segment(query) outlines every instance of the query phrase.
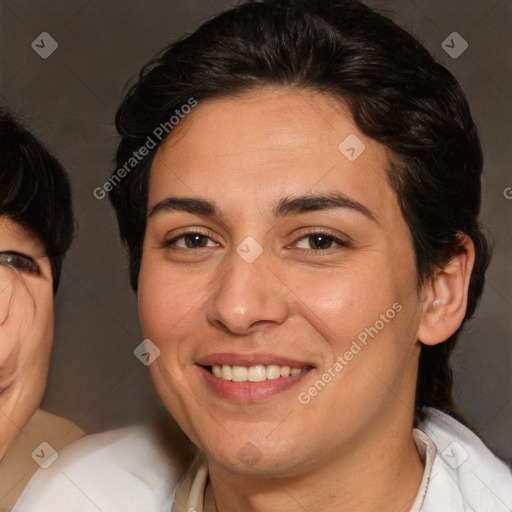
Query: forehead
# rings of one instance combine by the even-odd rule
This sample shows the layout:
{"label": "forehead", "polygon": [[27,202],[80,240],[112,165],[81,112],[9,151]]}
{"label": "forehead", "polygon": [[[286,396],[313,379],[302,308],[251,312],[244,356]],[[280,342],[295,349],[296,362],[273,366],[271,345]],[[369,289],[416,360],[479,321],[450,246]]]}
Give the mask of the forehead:
{"label": "forehead", "polygon": [[386,180],[390,154],[384,146],[364,135],[356,126],[348,109],[341,101],[323,93],[307,90],[264,88],[236,97],[230,96],[201,102],[174,129],[157,151],[151,168],[149,207],[170,194],[193,196],[217,195],[217,201],[227,203],[228,199],[258,196],[258,202],[275,201],[286,195],[329,192],[336,190],[367,201],[374,209],[381,210],[396,202],[395,194]]}
{"label": "forehead", "polygon": [[43,257],[45,254],[44,246],[39,238],[30,233],[26,230],[18,223],[6,216],[0,216],[0,250],[16,250],[21,252],[25,252],[36,257]]}

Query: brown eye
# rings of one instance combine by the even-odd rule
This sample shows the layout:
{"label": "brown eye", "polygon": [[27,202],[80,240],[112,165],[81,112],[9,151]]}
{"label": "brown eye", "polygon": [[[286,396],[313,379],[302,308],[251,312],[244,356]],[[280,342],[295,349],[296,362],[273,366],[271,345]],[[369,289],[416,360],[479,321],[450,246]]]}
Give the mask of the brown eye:
{"label": "brown eye", "polygon": [[332,247],[333,241],[332,237],[327,236],[319,234],[315,235],[308,236],[309,240],[310,247],[316,249],[328,249]]}
{"label": "brown eye", "polygon": [[336,246],[341,247],[348,247],[349,244],[333,236],[326,233],[312,233],[303,237],[297,242],[297,246],[301,249],[326,250],[330,249]]}
{"label": "brown eye", "polygon": [[38,266],[34,260],[30,257],[26,255],[16,252],[8,251],[0,252],[0,265],[5,265],[19,271],[28,273],[39,274],[40,270]]}
{"label": "brown eye", "polygon": [[208,241],[208,238],[200,234],[191,234],[184,236],[183,239],[185,243],[188,248],[192,248],[205,247]]}
{"label": "brown eye", "polygon": [[184,249],[197,249],[209,247],[214,247],[218,246],[208,235],[198,232],[188,232],[176,237],[165,244],[167,247],[171,246],[175,246]]}

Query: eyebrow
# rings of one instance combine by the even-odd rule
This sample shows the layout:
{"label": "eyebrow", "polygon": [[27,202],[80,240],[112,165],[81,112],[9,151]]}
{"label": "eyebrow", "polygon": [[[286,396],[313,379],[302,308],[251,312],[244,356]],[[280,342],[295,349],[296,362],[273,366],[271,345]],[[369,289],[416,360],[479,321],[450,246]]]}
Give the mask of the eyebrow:
{"label": "eyebrow", "polygon": [[365,206],[341,193],[330,193],[332,194],[310,195],[283,198],[273,210],[274,217],[279,218],[294,213],[305,213],[315,211],[319,211],[343,208],[350,209],[362,214],[371,220],[377,222],[376,216]]}
{"label": "eyebrow", "polygon": [[157,203],[152,207],[148,214],[148,219],[159,213],[177,211],[181,211],[197,215],[222,217],[220,210],[212,203],[206,200],[192,197],[169,197]]}
{"label": "eyebrow", "polygon": [[[330,193],[332,194],[306,195],[295,197],[286,197],[280,200],[278,204],[272,209],[272,214],[275,219],[278,219],[288,215],[344,208],[352,210],[362,214],[372,221],[377,222],[376,216],[364,205],[340,193]],[[224,217],[217,206],[213,203],[205,199],[193,197],[169,197],[157,203],[151,208],[148,214],[148,219],[159,213],[176,211],[180,211],[203,216],[217,217],[221,219]]]}

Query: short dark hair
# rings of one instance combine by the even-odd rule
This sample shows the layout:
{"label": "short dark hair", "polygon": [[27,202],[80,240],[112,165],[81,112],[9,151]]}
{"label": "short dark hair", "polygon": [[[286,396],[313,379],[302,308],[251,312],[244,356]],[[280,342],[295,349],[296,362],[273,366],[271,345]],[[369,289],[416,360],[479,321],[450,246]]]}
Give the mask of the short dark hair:
{"label": "short dark hair", "polygon": [[58,289],[64,256],[69,248],[74,234],[74,225],[70,185],[66,172],[59,163],[28,130],[15,120],[11,113],[2,107],[0,111],[0,215],[10,218],[28,232],[40,240],[51,263],[54,293]]}
{"label": "short dark hair", "polygon": [[[420,358],[416,400],[417,414],[422,416],[422,406],[431,406],[453,414],[452,379],[449,356],[465,321],[473,315],[484,285],[484,274],[490,260],[490,249],[478,223],[481,197],[482,149],[465,95],[453,75],[433,58],[417,40],[390,20],[356,0],[264,0],[260,2],[250,1],[214,17],[193,33],[171,45],[145,67],[124,98],[116,114],[116,127],[121,136],[116,163],[119,168],[143,145],[156,127],[192,98],[199,102],[210,98],[233,95],[265,86],[285,86],[324,92],[347,104],[359,129],[389,149],[393,159],[387,173],[413,238],[419,286],[430,278],[434,269],[443,266],[461,247],[461,233],[467,234],[475,244],[476,260],[471,278],[466,315],[461,327],[446,342],[433,346],[423,346]],[[146,221],[149,173],[156,147],[109,194],[116,210],[121,238],[129,250],[131,284],[136,289],[141,260]]]}

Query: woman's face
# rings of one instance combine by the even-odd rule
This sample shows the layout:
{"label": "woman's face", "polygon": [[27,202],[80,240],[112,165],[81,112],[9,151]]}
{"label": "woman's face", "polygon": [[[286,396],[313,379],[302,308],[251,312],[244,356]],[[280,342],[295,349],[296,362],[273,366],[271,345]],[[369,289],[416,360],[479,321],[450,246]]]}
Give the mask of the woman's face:
{"label": "woman's face", "polygon": [[54,328],[54,304],[51,267],[43,246],[39,240],[28,234],[17,224],[3,215],[0,219],[0,411],[0,460],[4,456],[14,440],[22,430],[41,401],[45,386]]}
{"label": "woman's face", "polygon": [[418,354],[417,332],[421,317],[412,239],[386,175],[389,163],[386,148],[361,133],[342,104],[320,93],[287,89],[263,89],[240,97],[229,97],[201,103],[179,124],[157,152],[151,169],[147,226],[139,284],[139,307],[144,336],[156,345],[161,353],[149,368],[164,403],[191,439],[206,452],[211,462],[233,471],[286,476],[312,469],[350,452],[383,429],[396,424],[411,428]]}

